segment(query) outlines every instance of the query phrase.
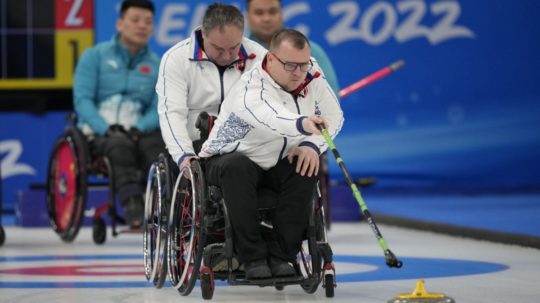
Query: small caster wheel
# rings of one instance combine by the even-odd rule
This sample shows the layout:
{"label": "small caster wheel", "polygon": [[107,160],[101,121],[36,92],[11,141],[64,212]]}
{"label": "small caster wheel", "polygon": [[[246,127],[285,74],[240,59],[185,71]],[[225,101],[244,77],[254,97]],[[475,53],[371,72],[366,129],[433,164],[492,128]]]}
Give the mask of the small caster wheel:
{"label": "small caster wheel", "polygon": [[205,270],[203,269],[201,273],[201,277],[200,278],[202,295],[203,299],[208,300],[212,299],[214,291],[214,280],[213,273],[209,270]]}
{"label": "small caster wheel", "polygon": [[334,281],[334,276],[330,274],[328,274],[324,276],[325,282],[325,293],[326,297],[334,297],[334,286],[335,288]]}
{"label": "small caster wheel", "polygon": [[92,229],[92,234],[94,243],[100,245],[106,242],[106,225],[104,219],[100,218],[98,218],[93,220]]}
{"label": "small caster wheel", "polygon": [[5,236],[5,231],[3,227],[1,225],[0,228],[0,246],[2,246],[4,244],[6,235]]}

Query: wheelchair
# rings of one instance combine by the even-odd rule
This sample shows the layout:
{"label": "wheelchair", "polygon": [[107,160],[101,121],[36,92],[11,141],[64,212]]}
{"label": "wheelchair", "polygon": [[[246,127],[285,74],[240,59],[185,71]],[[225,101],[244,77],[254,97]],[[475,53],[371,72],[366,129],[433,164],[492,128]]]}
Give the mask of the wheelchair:
{"label": "wheelchair", "polygon": [[[117,230],[117,223],[125,224],[124,219],[118,215],[116,204],[116,195],[113,175],[113,168],[107,156],[92,154],[86,136],[74,125],[68,125],[55,143],[48,164],[48,175],[46,189],[48,215],[50,224],[54,230],[64,242],[71,242],[76,238],[85,217],[92,217],[92,236],[94,244],[103,244],[106,240],[106,223],[102,216],[107,212],[112,224],[112,234],[115,238],[121,231]],[[108,187],[108,201],[92,209],[86,209],[88,188],[101,188]],[[75,117],[71,116],[67,120],[75,121]]]}
{"label": "wheelchair", "polygon": [[[148,173],[145,200],[145,207],[143,227],[143,241],[144,269],[147,280],[152,282],[157,289],[162,287],[168,274],[167,259],[168,214],[173,193],[173,186],[176,179],[179,174],[179,169],[177,165],[169,155],[160,153],[157,160],[151,166]],[[216,117],[210,115],[203,111],[196,121],[196,127],[200,130],[201,136],[201,140],[194,142],[195,148],[198,150],[210,132]]]}
{"label": "wheelchair", "polygon": [[[190,166],[178,172],[177,165],[168,157],[161,155],[150,170],[147,186],[144,227],[144,263],[146,278],[158,288],[162,287],[167,274],[171,284],[181,295],[186,296],[190,294],[199,279],[203,299],[213,298],[215,280],[222,280],[231,285],[241,285],[272,286],[281,291],[287,285],[300,285],[305,292],[313,294],[321,283],[327,297],[333,297],[336,284],[332,250],[327,240],[325,212],[319,189],[312,200],[309,223],[301,250],[294,265],[296,275],[292,277],[281,277],[259,280],[246,280],[242,267],[234,266],[234,246],[232,229],[224,200],[219,187],[206,185],[201,162],[193,159]],[[263,236],[271,234],[273,228],[271,221],[276,201],[276,194],[269,190],[262,190],[259,199],[260,226]],[[223,271],[213,271],[211,261],[224,255],[228,268]]]}
{"label": "wheelchair", "polygon": [[150,167],[147,179],[143,228],[143,243],[144,265],[145,275],[148,281],[152,281],[156,288],[161,288],[163,285],[167,276],[167,260],[166,255],[168,223],[168,214],[172,195],[173,177],[178,175],[178,167],[171,158],[165,154],[161,153],[156,161]]}

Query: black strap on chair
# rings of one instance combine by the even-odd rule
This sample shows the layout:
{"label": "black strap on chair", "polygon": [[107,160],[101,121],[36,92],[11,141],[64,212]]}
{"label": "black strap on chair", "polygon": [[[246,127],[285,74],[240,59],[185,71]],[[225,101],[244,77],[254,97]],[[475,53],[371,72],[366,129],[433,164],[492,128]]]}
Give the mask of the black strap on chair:
{"label": "black strap on chair", "polygon": [[205,142],[208,138],[211,130],[213,126],[216,119],[216,117],[208,114],[207,112],[201,112],[197,118],[196,121],[195,125],[198,130],[199,128],[200,135],[200,139],[201,143]]}
{"label": "black strap on chair", "polygon": [[197,155],[200,151],[204,142],[208,139],[210,133],[215,121],[217,118],[214,116],[210,115],[206,112],[201,112],[197,118],[195,124],[196,128],[200,131],[200,139],[193,141],[193,147]]}

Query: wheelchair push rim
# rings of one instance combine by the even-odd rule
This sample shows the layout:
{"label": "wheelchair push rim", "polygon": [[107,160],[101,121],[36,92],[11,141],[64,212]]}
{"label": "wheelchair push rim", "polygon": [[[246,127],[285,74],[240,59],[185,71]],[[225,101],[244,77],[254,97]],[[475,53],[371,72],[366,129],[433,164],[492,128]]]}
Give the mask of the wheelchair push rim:
{"label": "wheelchair push rim", "polygon": [[[198,277],[202,258],[203,248],[205,241],[205,236],[202,222],[204,214],[204,207],[203,209],[205,184],[202,174],[202,170],[198,161],[192,161],[191,166],[183,169],[180,173],[175,184],[169,213],[168,240],[168,256],[169,276],[172,286],[176,288],[184,296],[188,295],[192,290]],[[189,178],[185,178],[184,174],[188,174]]]}
{"label": "wheelchair push rim", "polygon": [[167,226],[167,222],[163,220],[164,211],[163,198],[163,177],[158,163],[153,163],[149,171],[147,182],[145,204],[143,242],[144,266],[146,279],[150,281],[158,288],[162,287],[166,276],[166,245]]}
{"label": "wheelchair push rim", "polygon": [[309,220],[310,224],[310,228],[314,228],[315,232],[308,233],[308,238],[302,245],[299,256],[300,269],[305,281],[301,283],[302,289],[307,293],[313,293],[317,290],[321,280],[323,258],[319,250],[318,243],[320,241],[326,241],[326,238],[322,239],[320,233],[316,233],[318,229],[324,229],[325,220],[324,215],[321,211],[320,205],[322,202],[320,198],[314,198],[312,201],[312,211]]}

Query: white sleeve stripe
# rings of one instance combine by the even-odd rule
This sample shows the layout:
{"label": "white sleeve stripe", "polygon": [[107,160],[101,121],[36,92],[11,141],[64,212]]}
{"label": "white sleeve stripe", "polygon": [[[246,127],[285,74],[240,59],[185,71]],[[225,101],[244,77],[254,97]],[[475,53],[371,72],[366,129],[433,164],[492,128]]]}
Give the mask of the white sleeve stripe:
{"label": "white sleeve stripe", "polygon": [[260,99],[264,101],[265,105],[266,103],[268,107],[276,114],[278,114],[278,112],[269,104],[267,100],[263,98],[264,86],[264,80],[262,79],[260,79],[262,90],[261,88],[260,95]]}
{"label": "white sleeve stripe", "polygon": [[166,88],[166,78],[165,76],[166,66],[171,53],[179,48],[181,46],[178,46],[178,47],[170,51],[165,58],[165,60],[163,66],[162,76],[163,80],[163,93],[164,97],[165,115],[169,129],[170,132],[174,140],[183,153],[184,152],[185,152],[181,145],[180,144],[173,131],[172,126],[170,120],[168,116],[168,111],[169,111],[167,102],[168,100]]}

